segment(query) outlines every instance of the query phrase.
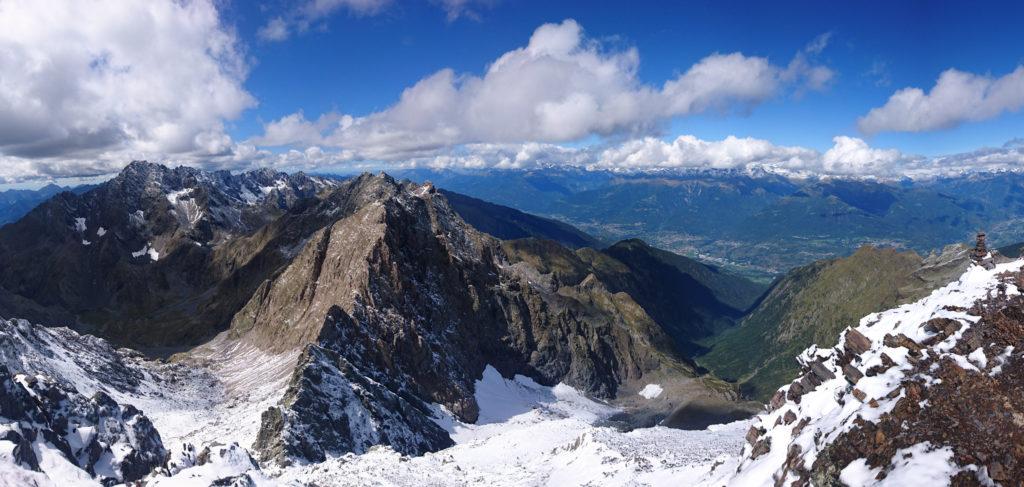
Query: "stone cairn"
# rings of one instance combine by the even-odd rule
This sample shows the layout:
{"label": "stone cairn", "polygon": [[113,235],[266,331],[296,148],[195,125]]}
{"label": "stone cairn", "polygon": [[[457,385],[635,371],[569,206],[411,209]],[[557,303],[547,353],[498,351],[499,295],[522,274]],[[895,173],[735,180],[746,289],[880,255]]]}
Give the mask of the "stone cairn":
{"label": "stone cairn", "polygon": [[986,268],[987,269],[992,269],[995,265],[993,258],[987,248],[986,241],[986,233],[983,231],[978,231],[976,238],[976,244],[971,253],[971,258],[973,262]]}

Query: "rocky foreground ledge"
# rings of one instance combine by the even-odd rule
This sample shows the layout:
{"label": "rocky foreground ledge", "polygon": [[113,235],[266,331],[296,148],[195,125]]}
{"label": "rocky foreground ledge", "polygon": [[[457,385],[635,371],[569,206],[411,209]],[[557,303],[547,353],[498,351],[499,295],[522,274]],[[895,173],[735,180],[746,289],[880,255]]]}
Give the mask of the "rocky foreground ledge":
{"label": "rocky foreground ledge", "polygon": [[864,317],[857,327],[845,330],[834,349],[809,348],[800,357],[803,375],[774,394],[767,411],[755,420],[747,435],[748,442],[732,485],[820,486],[843,485],[1012,485],[1024,477],[1024,364],[1021,352],[1024,330],[1023,261],[987,268],[974,264],[959,280],[914,303]]}

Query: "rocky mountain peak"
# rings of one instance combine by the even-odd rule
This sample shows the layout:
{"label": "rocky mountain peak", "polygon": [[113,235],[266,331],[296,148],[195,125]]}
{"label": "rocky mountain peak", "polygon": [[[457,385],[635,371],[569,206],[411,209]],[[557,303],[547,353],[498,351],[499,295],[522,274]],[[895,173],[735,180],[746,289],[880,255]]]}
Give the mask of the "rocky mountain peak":
{"label": "rocky mountain peak", "polygon": [[[173,168],[138,160],[127,166],[118,176],[82,194],[63,193],[39,206],[21,220],[0,230],[0,261],[9,272],[0,277],[0,315],[21,316],[38,322],[71,325],[128,344],[163,344],[196,341],[225,326],[243,297],[231,297],[250,292],[249,278],[257,284],[286,260],[279,248],[294,245],[306,235],[284,232],[269,249],[259,231],[297,206],[329,193],[337,182],[321,178],[264,171],[234,174],[225,171],[207,172],[191,167]],[[41,255],[52,264],[56,276],[44,271],[37,263]],[[229,278],[232,286],[222,285]]]}
{"label": "rocky mountain peak", "polygon": [[281,403],[265,413],[257,447],[265,459],[287,462],[294,458],[317,459],[382,443],[404,453],[420,453],[448,446],[449,437],[434,424],[429,404],[440,404],[462,421],[475,422],[479,411],[472,387],[489,364],[507,376],[523,374],[544,385],[564,382],[599,397],[615,398],[621,388],[638,388],[638,381],[653,375],[680,382],[683,389],[711,394],[693,378],[692,369],[681,360],[660,327],[626,293],[613,293],[594,276],[579,285],[539,286],[536,272],[511,263],[499,241],[468,226],[432,186],[398,181],[386,175],[364,174],[344,182],[316,206],[285,217],[289,226],[318,226],[288,265],[278,274],[263,283],[233,319],[227,340],[277,355],[300,349],[300,360]]}

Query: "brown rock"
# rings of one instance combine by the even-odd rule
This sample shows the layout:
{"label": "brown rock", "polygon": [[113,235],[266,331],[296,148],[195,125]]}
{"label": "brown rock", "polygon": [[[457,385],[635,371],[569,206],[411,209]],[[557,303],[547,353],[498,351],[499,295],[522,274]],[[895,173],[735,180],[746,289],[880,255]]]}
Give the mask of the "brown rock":
{"label": "brown rock", "polygon": [[756,442],[753,446],[751,453],[751,458],[755,459],[771,451],[771,438],[765,438]]}
{"label": "brown rock", "polygon": [[800,381],[796,381],[791,384],[786,395],[786,399],[799,403],[800,397],[806,392],[807,392]]}
{"label": "brown rock", "polygon": [[843,370],[844,376],[848,382],[852,385],[857,383],[864,375],[859,369],[851,364],[847,364],[843,366]]}
{"label": "brown rock", "polygon": [[903,347],[908,349],[912,355],[919,355],[922,346],[905,335],[901,333],[895,336],[888,334],[884,337],[883,342],[886,346],[895,348],[899,347]]}
{"label": "brown rock", "polygon": [[866,394],[862,391],[860,389],[854,388],[852,391],[852,395],[859,400],[863,402],[866,398]]}
{"label": "brown rock", "polygon": [[796,420],[796,416],[794,412],[792,410],[788,410],[783,417],[783,420],[786,425],[788,425],[792,423]]}
{"label": "brown rock", "polygon": [[797,436],[809,422],[809,418],[802,418],[796,425],[792,430],[792,435]]}
{"label": "brown rock", "polygon": [[935,341],[943,339],[957,332],[962,326],[958,321],[947,318],[935,318],[925,323],[923,327],[926,332],[937,334],[939,336],[929,338],[928,342],[932,343]]}
{"label": "brown rock", "polygon": [[780,407],[785,403],[786,399],[786,395],[783,390],[779,390],[774,394],[769,402],[770,409],[774,411]]}
{"label": "brown rock", "polygon": [[825,366],[819,359],[810,364],[809,369],[810,374],[817,379],[819,385],[821,383],[835,378],[834,373]]}
{"label": "brown rock", "polygon": [[884,372],[896,364],[886,353],[882,353],[880,359],[881,357],[882,364],[874,366],[868,369],[865,373],[868,377],[872,377]]}
{"label": "brown rock", "polygon": [[845,348],[857,354],[861,354],[870,349],[871,341],[861,333],[855,329],[851,328],[847,330],[845,338]]}
{"label": "brown rock", "polygon": [[764,429],[751,426],[748,431],[746,435],[746,439],[749,444],[753,445],[761,435],[762,435],[767,431]]}

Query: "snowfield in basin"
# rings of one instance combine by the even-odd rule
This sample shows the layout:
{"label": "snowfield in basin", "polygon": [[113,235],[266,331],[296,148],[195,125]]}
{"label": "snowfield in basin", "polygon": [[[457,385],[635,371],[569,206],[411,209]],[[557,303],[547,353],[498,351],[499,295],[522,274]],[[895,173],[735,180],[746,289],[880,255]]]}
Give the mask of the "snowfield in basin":
{"label": "snowfield in basin", "polygon": [[[618,410],[589,399],[568,385],[542,386],[521,375],[509,381],[489,366],[476,384],[476,397],[481,409],[477,424],[462,424],[440,406],[435,406],[436,421],[451,434],[456,446],[418,457],[403,456],[386,447],[376,447],[364,455],[349,454],[317,464],[283,467],[256,464],[246,449],[252,445],[260,424],[260,414],[281,397],[296,355],[267,356],[246,347],[210,347],[207,352],[223,359],[206,367],[150,362],[135,353],[114,348],[101,339],[79,335],[65,328],[44,328],[21,321],[0,321],[0,361],[15,370],[34,370],[62,381],[88,395],[102,390],[123,404],[134,404],[152,420],[171,456],[170,476],[153,475],[145,479],[146,485],[171,486],[209,485],[218,480],[242,475],[254,485],[397,486],[673,485],[721,485],[735,470],[750,421],[714,426],[702,431],[687,431],[658,427],[625,432],[600,424]],[[40,485],[97,485],[94,479],[73,466],[41,474],[19,467],[0,447],[0,484],[30,482]],[[209,446],[208,462],[196,466],[197,454]]]}
{"label": "snowfield in basin", "polygon": [[572,388],[561,384],[549,389],[521,376],[508,381],[489,366],[476,384],[476,397],[482,410],[477,424],[464,424],[453,419],[440,408],[438,422],[449,431],[457,444],[451,448],[417,457],[404,457],[387,448],[376,448],[363,455],[348,455],[317,464],[279,469],[268,468],[264,473],[282,483],[294,485],[310,482],[320,485],[431,486],[567,486],[590,485],[615,486],[660,486],[719,485],[735,471],[749,421],[714,426],[702,431],[687,431],[658,427],[623,432],[600,424],[617,410],[588,399]]}

